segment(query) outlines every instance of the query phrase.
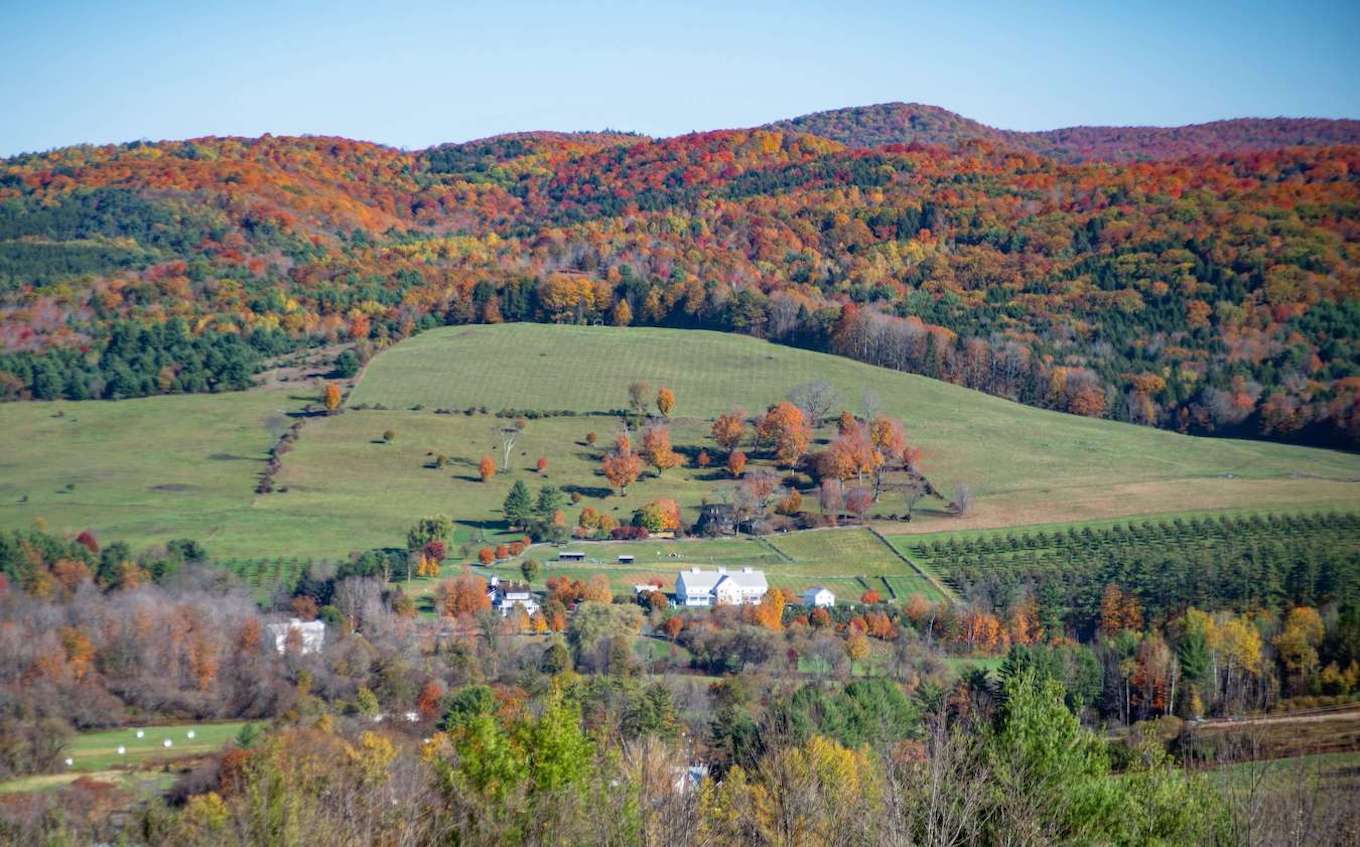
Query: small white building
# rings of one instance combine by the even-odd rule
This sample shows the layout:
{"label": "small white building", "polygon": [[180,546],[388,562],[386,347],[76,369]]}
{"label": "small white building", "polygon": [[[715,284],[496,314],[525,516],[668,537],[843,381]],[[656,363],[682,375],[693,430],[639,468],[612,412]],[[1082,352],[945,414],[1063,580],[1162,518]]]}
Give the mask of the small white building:
{"label": "small white building", "polygon": [[675,597],[678,605],[696,607],[718,605],[757,604],[768,591],[768,583],[763,572],[747,567],[733,573],[721,567],[715,571],[706,571],[696,567],[679,572],[676,581]]}
{"label": "small white building", "polygon": [[320,651],[324,643],[325,625],[322,621],[304,621],[294,618],[285,623],[268,624],[267,631],[274,640],[277,651],[281,654],[286,654],[290,635],[294,630],[298,633],[300,653],[304,655]]}
{"label": "small white building", "polygon": [[828,589],[822,586],[816,586],[805,591],[802,597],[802,605],[811,608],[825,608],[834,607],[835,603],[835,594]]}
{"label": "small white building", "polygon": [[508,617],[517,606],[523,608],[526,615],[533,615],[539,610],[539,606],[528,584],[495,579],[490,589],[492,597],[492,607],[503,617]]}

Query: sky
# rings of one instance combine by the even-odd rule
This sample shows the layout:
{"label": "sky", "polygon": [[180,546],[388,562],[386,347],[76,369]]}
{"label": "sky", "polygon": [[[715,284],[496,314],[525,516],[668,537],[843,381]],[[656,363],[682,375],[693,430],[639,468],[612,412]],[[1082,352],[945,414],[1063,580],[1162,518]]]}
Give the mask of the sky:
{"label": "sky", "polygon": [[77,144],[269,133],[341,135],[410,149],[523,130],[632,130],[655,136],[756,125],[825,109],[894,101],[935,104],[1000,128],[1030,130],[1085,124],[1172,125],[1243,116],[1360,117],[1360,2],[1115,2],[808,2],[437,2],[406,0],[398,4],[334,2],[67,2],[63,0],[0,0],[0,156]]}

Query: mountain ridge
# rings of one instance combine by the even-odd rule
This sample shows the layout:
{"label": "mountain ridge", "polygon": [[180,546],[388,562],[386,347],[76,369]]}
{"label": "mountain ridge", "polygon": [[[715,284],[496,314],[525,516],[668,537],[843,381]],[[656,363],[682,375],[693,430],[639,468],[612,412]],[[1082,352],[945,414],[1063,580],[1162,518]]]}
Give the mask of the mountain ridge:
{"label": "mountain ridge", "polygon": [[[506,321],[634,323],[740,332],[933,376],[1043,407],[1180,429],[1360,447],[1360,144],[1213,151],[1228,135],[1083,137],[1065,140],[1073,150],[1188,150],[1182,158],[1072,162],[1019,146],[943,109],[841,112],[876,131],[913,126],[918,141],[858,147],[807,130],[836,130],[834,122],[804,120],[800,127],[710,131],[660,139],[616,133],[525,133],[413,152],[331,136],[221,138],[66,148],[0,163],[0,399],[120,397],[248,384],[251,350],[268,357],[296,345],[353,344],[364,354],[434,325]],[[1259,143],[1348,137],[1349,125],[1327,125],[1319,136],[1264,134]]]}
{"label": "mountain ridge", "polygon": [[629,130],[520,130],[413,148],[324,133],[201,136],[95,144],[76,143],[41,151],[24,151],[0,158],[0,162],[15,162],[82,147],[113,148],[228,141],[255,142],[270,140],[326,140],[371,146],[410,155],[432,154],[454,149],[512,147],[539,149],[555,146],[580,149],[622,146],[721,133],[775,130],[811,134],[857,148],[920,144],[952,146],[972,141],[981,141],[1047,155],[1063,162],[1152,160],[1232,151],[1275,149],[1282,147],[1360,144],[1360,119],[1280,116],[1270,117],[1248,116],[1177,125],[1115,125],[1081,124],[1042,130],[1015,130],[995,127],[940,106],[913,102],[890,102],[822,110],[750,127],[715,128],[674,135],[653,136]]}
{"label": "mountain ridge", "polygon": [[1246,117],[1175,126],[1130,125],[1126,126],[1081,125],[1034,131],[999,129],[931,104],[893,102],[821,111],[767,124],[765,128],[807,132],[858,147],[919,143],[955,145],[967,141],[985,141],[1004,146],[1017,147],[1069,162],[1153,160],[1236,150],[1260,150],[1284,147],[1360,143],[1360,120],[1301,117]]}

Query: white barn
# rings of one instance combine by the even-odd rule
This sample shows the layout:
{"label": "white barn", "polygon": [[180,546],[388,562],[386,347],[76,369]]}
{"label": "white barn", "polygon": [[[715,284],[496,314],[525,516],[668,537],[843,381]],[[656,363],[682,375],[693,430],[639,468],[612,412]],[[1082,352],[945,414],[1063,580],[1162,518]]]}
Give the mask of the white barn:
{"label": "white barn", "polygon": [[802,597],[802,605],[812,608],[823,608],[834,607],[835,603],[835,594],[828,589],[822,586],[816,586],[805,591]]}
{"label": "white barn", "polygon": [[744,567],[739,572],[730,572],[723,567],[713,571],[706,571],[695,567],[677,574],[675,594],[677,605],[696,607],[719,605],[757,604],[768,591],[768,583],[763,572]]}

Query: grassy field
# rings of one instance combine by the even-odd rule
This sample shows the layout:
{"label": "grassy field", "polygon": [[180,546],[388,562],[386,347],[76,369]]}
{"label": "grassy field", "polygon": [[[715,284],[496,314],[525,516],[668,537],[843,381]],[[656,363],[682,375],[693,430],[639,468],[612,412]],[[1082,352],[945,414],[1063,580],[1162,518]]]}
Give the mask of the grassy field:
{"label": "grassy field", "polygon": [[25,529],[41,518],[51,531],[70,535],[92,527],[104,541],[125,540],[137,549],[175,537],[192,537],[208,545],[215,554],[242,548],[262,552],[288,543],[300,527],[255,510],[253,491],[269,448],[291,421],[287,416],[312,399],[287,390],[259,390],[227,394],[175,396],[115,401],[0,403],[0,527]]}
{"label": "grassy field", "polygon": [[[69,766],[63,764],[61,772],[35,775],[0,782],[0,794],[54,790],[84,776],[129,787],[151,784],[164,789],[173,776],[140,770],[164,762],[216,752],[237,736],[247,723],[239,721],[148,726],[83,732],[76,735],[66,749],[63,757],[72,759]],[[164,746],[167,739],[172,746]]]}
{"label": "grassy field", "polygon": [[[511,470],[484,484],[476,478],[475,462],[494,448],[494,414],[435,414],[435,409],[526,407],[594,413],[626,405],[628,383],[641,378],[674,388],[678,397],[672,442],[689,456],[709,443],[709,417],[737,405],[756,411],[807,379],[827,379],[854,408],[867,391],[877,395],[883,409],[904,419],[913,442],[923,447],[925,471],[947,492],[957,480],[969,481],[978,497],[975,511],[965,519],[920,509],[914,522],[880,521],[883,533],[922,533],[1225,510],[1336,509],[1360,502],[1360,455],[1243,441],[1206,439],[1037,410],[931,380],[735,335],[674,330],[502,325],[437,329],[395,345],[372,360],[348,403],[388,405],[307,421],[295,449],[285,456],[274,494],[256,496],[253,490],[270,445],[300,406],[316,398],[296,384],[233,393],[106,402],[0,404],[0,527],[28,527],[41,518],[51,530],[69,535],[92,527],[103,541],[126,540],[138,548],[176,537],[194,537],[257,584],[291,574],[305,559],[336,559],[366,548],[401,544],[407,528],[422,515],[444,512],[459,521],[454,551],[505,536],[499,506],[515,478],[577,489],[584,499],[567,510],[570,522],[588,504],[626,520],[637,506],[659,496],[674,497],[693,520],[699,504],[727,483],[724,472],[687,465],[642,480],[624,497],[609,494],[597,467],[601,449],[586,447],[584,435],[594,430],[605,444],[619,426],[617,417],[585,416],[532,419],[516,447]],[[909,572],[850,547],[799,555],[816,562],[833,553],[841,569],[820,575],[887,575],[895,591],[908,590]],[[764,564],[773,547],[751,559],[743,549],[739,564]],[[543,478],[532,470],[539,455],[550,459]],[[777,548],[818,542],[776,538]],[[884,514],[903,510],[889,498],[878,507]],[[428,466],[439,453],[450,458],[442,470]],[[718,563],[725,553],[708,553],[698,564]],[[397,434],[389,445],[379,437],[387,429]]]}
{"label": "grassy field", "polygon": [[[134,767],[156,761],[215,752],[237,736],[246,722],[222,722],[218,723],[190,723],[173,725],[140,727],[79,733],[67,749],[66,755],[74,761],[69,771],[82,772],[103,771],[120,767]],[[171,742],[170,748],[163,745],[167,739]],[[120,746],[126,751],[122,754],[117,753]],[[190,732],[195,733],[193,738],[187,737]]]}
{"label": "grassy field", "polygon": [[[1132,514],[1292,505],[1310,508],[1360,499],[1360,456],[1241,440],[1195,438],[1158,430],[1038,410],[926,378],[859,364],[844,358],[788,348],[737,335],[677,330],[512,324],[437,329],[400,343],[372,362],[350,401],[399,408],[527,407],[592,412],[626,406],[628,383],[641,379],[676,390],[678,415],[710,418],[736,405],[758,411],[800,383],[819,378],[835,385],[848,407],[859,408],[866,391],[875,394],[885,411],[903,418],[914,442],[925,450],[925,470],[947,490],[956,479],[970,482],[979,498],[976,511],[957,526],[979,527],[1094,519]],[[945,519],[926,515],[911,524],[889,527],[898,531],[939,531]]]}
{"label": "grassy field", "polygon": [[[890,583],[902,599],[917,591],[935,600],[942,596],[936,587],[922,577],[887,544],[865,528],[849,528],[788,534],[766,539],[693,539],[674,541],[576,543],[563,548],[587,553],[586,562],[557,563],[557,548],[535,546],[524,554],[543,564],[537,587],[554,575],[586,580],[597,573],[607,574],[616,593],[628,593],[634,585],[659,579],[666,591],[673,590],[676,574],[685,567],[757,567],[765,572],[770,584],[800,592],[815,585],[825,585],[837,595],[839,603],[854,602],[871,587],[890,600],[892,593],[885,588]],[[477,574],[520,580],[520,558],[488,568],[472,568]],[[439,580],[428,578],[403,582],[404,590],[427,603]],[[440,580],[458,574],[462,565],[446,565]],[[617,556],[624,554],[636,556],[633,564],[618,565]]]}

